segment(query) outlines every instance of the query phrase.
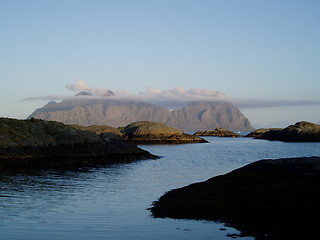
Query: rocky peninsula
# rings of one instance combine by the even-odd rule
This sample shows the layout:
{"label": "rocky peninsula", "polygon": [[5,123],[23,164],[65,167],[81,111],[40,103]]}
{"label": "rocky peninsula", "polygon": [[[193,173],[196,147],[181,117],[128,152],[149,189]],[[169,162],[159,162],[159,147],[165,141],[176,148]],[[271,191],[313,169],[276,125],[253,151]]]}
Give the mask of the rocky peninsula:
{"label": "rocky peninsula", "polygon": [[11,168],[11,169],[28,168],[74,168],[99,164],[104,164],[122,162],[129,162],[140,159],[155,158],[157,157],[146,151],[139,148],[134,144],[124,141],[121,137],[117,138],[110,134],[106,135],[103,134],[99,135],[91,131],[84,131],[74,127],[57,122],[32,119],[28,120],[21,120],[4,118],[0,118],[0,169]]}
{"label": "rocky peninsula", "polygon": [[138,144],[172,144],[195,143],[203,143],[207,142],[207,141],[199,137],[186,133],[181,130],[174,128],[168,126],[168,125],[158,122],[143,121],[139,121],[128,125],[121,131],[124,135],[125,139],[131,142]]}
{"label": "rocky peninsula", "polygon": [[291,125],[283,129],[279,128],[261,129],[259,129],[247,135],[246,137],[252,137],[260,139],[273,140],[283,141],[290,142],[320,142],[320,125],[304,121],[300,121],[293,125]]}
{"label": "rocky peninsula", "polygon": [[194,184],[168,192],[157,201],[153,203],[151,210],[153,216],[162,218],[164,217],[194,219],[202,219],[218,221],[239,229],[243,235],[254,236],[258,239],[318,239],[319,235],[320,193],[320,157],[307,157],[303,158],[294,158],[271,160],[260,160],[221,176],[214,177],[204,182]]}
{"label": "rocky peninsula", "polygon": [[193,135],[198,136],[208,136],[225,137],[240,137],[240,135],[235,133],[234,132],[227,129],[221,128],[216,128],[215,130],[211,131],[212,130],[199,131],[193,134]]}

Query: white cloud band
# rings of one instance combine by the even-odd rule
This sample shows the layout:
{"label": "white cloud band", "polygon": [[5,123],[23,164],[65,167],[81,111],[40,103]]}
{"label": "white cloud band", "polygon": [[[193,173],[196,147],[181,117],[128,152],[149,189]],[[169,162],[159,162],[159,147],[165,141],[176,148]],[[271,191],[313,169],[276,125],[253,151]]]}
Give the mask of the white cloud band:
{"label": "white cloud band", "polygon": [[[180,107],[188,102],[199,101],[227,101],[231,102],[242,109],[249,108],[265,108],[272,107],[314,105],[320,105],[320,100],[272,100],[250,99],[233,99],[218,91],[198,88],[186,89],[182,87],[178,87],[167,90],[161,90],[154,88],[150,88],[143,92],[136,94],[131,94],[124,90],[117,90],[114,96],[111,90],[104,88],[91,88],[88,84],[81,80],[77,80],[75,83],[66,85],[65,87],[70,90],[75,92],[86,91],[90,93],[95,97],[111,97],[117,99],[136,100],[143,101],[169,108],[173,108]],[[47,95],[49,96],[31,97],[23,99],[25,100],[44,100],[48,101],[53,100],[63,100],[71,98],[73,96],[67,96]],[[87,96],[79,96],[82,97],[89,97]]]}

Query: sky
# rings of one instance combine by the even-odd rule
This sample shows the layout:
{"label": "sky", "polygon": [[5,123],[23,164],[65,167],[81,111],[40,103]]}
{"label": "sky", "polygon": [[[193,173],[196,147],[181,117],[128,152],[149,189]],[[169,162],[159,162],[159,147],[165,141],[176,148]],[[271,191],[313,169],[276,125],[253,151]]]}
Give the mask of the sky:
{"label": "sky", "polygon": [[30,0],[0,0],[0,79],[1,83],[0,106],[0,116],[23,119],[52,99],[61,100],[82,89],[93,90],[100,94],[105,90],[111,90],[120,96],[134,96],[143,99],[151,99],[174,104],[174,100],[211,99],[229,100],[236,105],[253,124],[260,126],[291,124],[302,120],[320,123],[320,1],[316,0],[241,0],[220,1],[216,0]]}

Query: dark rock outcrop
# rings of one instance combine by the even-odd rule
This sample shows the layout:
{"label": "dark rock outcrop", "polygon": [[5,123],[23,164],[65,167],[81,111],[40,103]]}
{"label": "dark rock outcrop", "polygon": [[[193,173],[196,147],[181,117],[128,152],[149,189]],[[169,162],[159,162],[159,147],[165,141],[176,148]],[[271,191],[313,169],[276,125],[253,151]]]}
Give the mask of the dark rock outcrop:
{"label": "dark rock outcrop", "polygon": [[291,125],[286,128],[282,129],[272,129],[262,134],[259,138],[264,139],[271,140],[275,140],[291,142],[320,142],[320,125],[304,121],[300,121],[302,122],[298,122],[294,125]]}
{"label": "dark rock outcrop", "polygon": [[248,119],[242,114],[240,110],[228,102],[193,102],[182,108],[170,111],[169,109],[140,101],[126,100],[120,100],[110,97],[98,98],[82,95],[64,100],[58,103],[52,101],[43,107],[36,110],[28,117],[32,118],[57,121],[67,124],[73,124],[86,126],[93,125],[103,125],[115,127],[122,127],[136,121],[154,121],[164,123],[172,127],[182,129],[186,131],[198,131],[202,129],[208,129],[223,128],[240,131],[253,129]]}
{"label": "dark rock outcrop", "polygon": [[83,131],[67,125],[58,122],[38,120],[34,119],[28,120],[21,120],[0,118],[0,169],[9,168],[63,168],[87,166],[98,164],[103,164],[119,162],[128,162],[139,159],[155,158],[157,157],[139,148],[135,145],[127,142],[120,138],[108,138],[103,135],[101,137],[95,133],[90,131]]}
{"label": "dark rock outcrop", "polygon": [[186,133],[181,130],[170,127],[162,123],[156,122],[142,121],[138,121],[140,122],[135,122],[125,127],[121,132],[124,134],[125,138],[131,142],[139,144],[172,144],[193,143],[203,143],[207,141],[199,137],[191,135]]}
{"label": "dark rock outcrop", "polygon": [[199,131],[193,134],[193,135],[198,136],[208,136],[225,137],[241,137],[240,135],[233,132],[229,130],[221,128],[216,128],[216,129],[212,131],[208,130],[203,131]]}
{"label": "dark rock outcrop", "polygon": [[319,218],[320,210],[320,157],[311,157],[307,158],[295,158],[272,160],[260,160],[224,175],[215,177],[201,183],[197,183],[171,191],[162,196],[158,201],[153,203],[151,211],[155,217],[163,217],[213,220],[223,222],[240,230],[243,235],[255,236],[259,239],[318,239],[319,235],[318,230],[320,226]]}

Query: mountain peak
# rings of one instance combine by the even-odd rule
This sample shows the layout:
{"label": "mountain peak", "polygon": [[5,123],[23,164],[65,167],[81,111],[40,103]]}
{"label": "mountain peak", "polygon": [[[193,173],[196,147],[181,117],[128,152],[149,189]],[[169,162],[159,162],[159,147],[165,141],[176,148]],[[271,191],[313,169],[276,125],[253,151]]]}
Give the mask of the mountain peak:
{"label": "mountain peak", "polygon": [[86,91],[81,91],[74,96],[94,96],[92,94]]}
{"label": "mountain peak", "polygon": [[107,91],[105,91],[97,93],[93,92],[95,93],[92,93],[88,91],[81,91],[74,96],[95,96],[102,97],[115,96],[115,93],[110,90]]}
{"label": "mountain peak", "polygon": [[109,90],[107,92],[102,95],[105,96],[115,96],[115,93],[113,91]]}

